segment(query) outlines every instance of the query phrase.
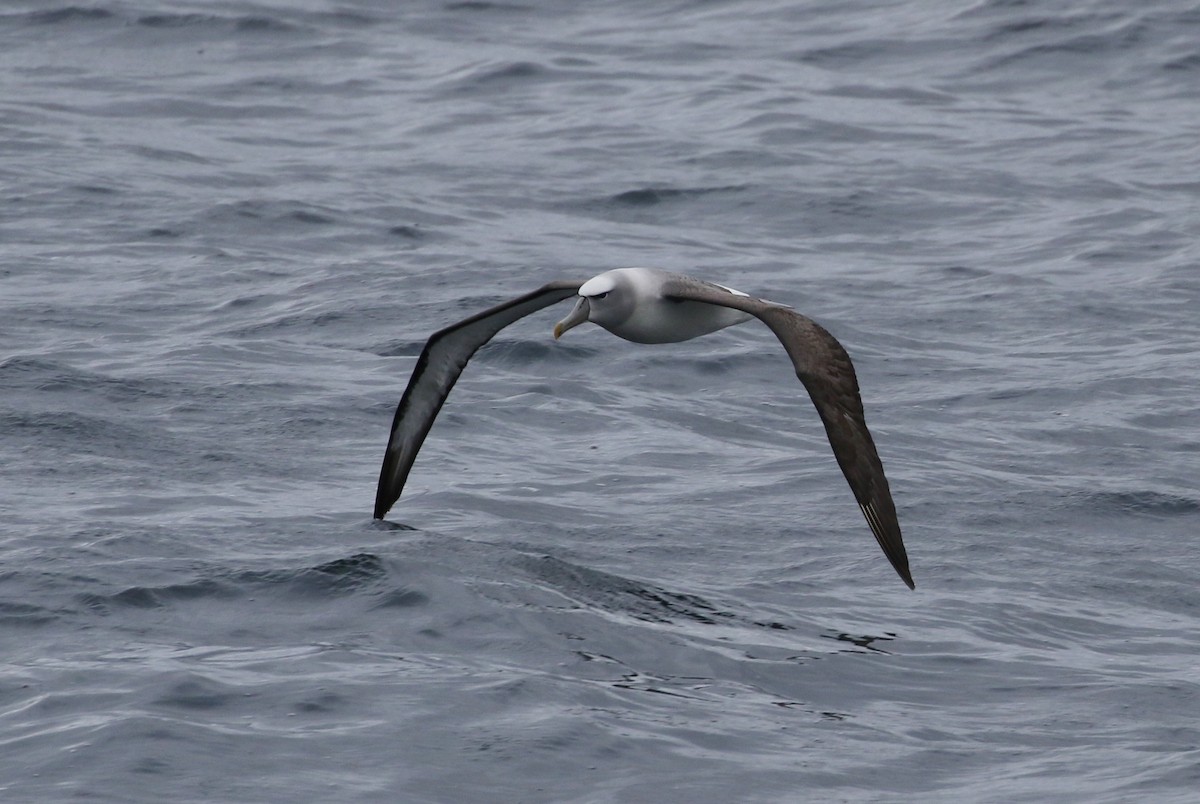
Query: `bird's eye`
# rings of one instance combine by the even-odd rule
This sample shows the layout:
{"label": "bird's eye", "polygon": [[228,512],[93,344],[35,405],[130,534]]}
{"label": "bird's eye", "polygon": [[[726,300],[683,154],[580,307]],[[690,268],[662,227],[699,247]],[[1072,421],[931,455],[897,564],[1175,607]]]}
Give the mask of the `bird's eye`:
{"label": "bird's eye", "polygon": [[591,297],[594,299],[602,299],[606,298],[609,294],[609,292],[605,292],[601,293],[595,294]]}

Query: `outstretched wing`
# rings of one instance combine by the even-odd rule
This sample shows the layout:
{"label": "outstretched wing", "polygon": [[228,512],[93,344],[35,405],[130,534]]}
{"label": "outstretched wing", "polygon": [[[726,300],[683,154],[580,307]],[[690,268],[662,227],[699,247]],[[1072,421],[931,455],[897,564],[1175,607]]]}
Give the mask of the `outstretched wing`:
{"label": "outstretched wing", "polygon": [[664,284],[661,292],[665,298],[703,302],[741,310],[759,318],[775,333],[791,359],[798,377],[808,392],[823,422],[834,454],[877,541],[895,570],[910,588],[915,588],[894,505],[881,461],[866,422],[854,368],[846,351],[834,337],[817,323],[785,306],[733,293],[722,287],[681,275],[672,275]]}
{"label": "outstretched wing", "polygon": [[545,285],[540,289],[484,311],[434,333],[427,341],[396,411],[378,482],[373,518],[382,519],[399,497],[418,452],[444,402],[470,359],[478,349],[505,327],[530,314],[576,294],[582,282],[556,281]]}

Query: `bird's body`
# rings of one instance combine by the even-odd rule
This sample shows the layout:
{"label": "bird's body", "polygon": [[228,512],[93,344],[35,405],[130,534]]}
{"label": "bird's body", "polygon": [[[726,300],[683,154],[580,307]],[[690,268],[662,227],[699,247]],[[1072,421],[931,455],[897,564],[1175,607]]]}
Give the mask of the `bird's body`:
{"label": "bird's body", "polygon": [[444,401],[473,353],[504,327],[537,310],[577,294],[579,298],[571,313],[554,327],[555,338],[583,322],[594,322],[621,338],[638,343],[668,343],[688,340],[758,317],[781,341],[823,422],[835,456],[876,539],[897,572],[910,588],[914,586],[887,480],[865,420],[857,380],[849,357],[839,342],[818,324],[787,307],[688,276],[645,268],[627,268],[605,272],[585,282],[551,282],[540,289],[470,317],[432,335],[423,350],[396,413],[377,488],[375,518],[382,518],[399,496],[418,451]]}
{"label": "bird's body", "polygon": [[[716,306],[703,302],[668,298],[663,294],[666,283],[672,280],[687,280],[691,277],[645,268],[625,268],[606,272],[583,284],[579,289],[580,299],[572,313],[564,322],[571,321],[585,304],[589,319],[619,337],[635,343],[654,344],[681,342],[750,320],[752,315],[733,308]],[[742,293],[720,286],[710,287],[745,297]]]}

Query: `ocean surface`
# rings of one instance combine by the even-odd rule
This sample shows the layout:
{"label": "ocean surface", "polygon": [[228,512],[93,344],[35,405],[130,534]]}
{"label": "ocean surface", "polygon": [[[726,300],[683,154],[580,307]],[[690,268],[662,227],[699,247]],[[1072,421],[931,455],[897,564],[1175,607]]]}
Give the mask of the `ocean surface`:
{"label": "ocean surface", "polygon": [[[1200,2],[961,0],[386,2],[382,0],[9,0],[0,11],[0,794],[3,802],[1195,802],[1200,791]],[[641,347],[588,325],[552,340],[566,303],[507,328],[468,366],[386,522],[371,520],[375,485],[395,406],[430,332],[547,282],[635,264],[681,271],[796,307],[834,332],[855,359],[867,415],[890,479],[918,588],[909,592],[879,551],[833,459],[816,413],[773,334],[755,322],[682,344]]]}

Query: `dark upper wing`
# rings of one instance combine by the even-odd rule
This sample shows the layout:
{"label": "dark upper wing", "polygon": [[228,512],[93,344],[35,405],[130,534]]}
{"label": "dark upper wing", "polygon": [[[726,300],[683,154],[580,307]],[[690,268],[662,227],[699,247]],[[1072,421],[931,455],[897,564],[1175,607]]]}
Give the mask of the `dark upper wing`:
{"label": "dark upper wing", "polygon": [[835,456],[876,539],[894,568],[909,587],[914,587],[894,505],[881,461],[866,423],[857,381],[851,360],[842,345],[820,325],[787,307],[758,299],[733,294],[718,286],[681,275],[674,275],[663,285],[662,294],[667,298],[705,302],[741,310],[759,318],[775,333],[793,362],[797,375],[809,393],[823,422]]}
{"label": "dark upper wing", "polygon": [[582,282],[556,281],[545,285],[540,289],[484,311],[434,333],[427,341],[396,411],[379,478],[373,517],[381,520],[399,497],[416,456],[438,413],[465,366],[476,351],[502,329],[525,316],[576,294]]}

